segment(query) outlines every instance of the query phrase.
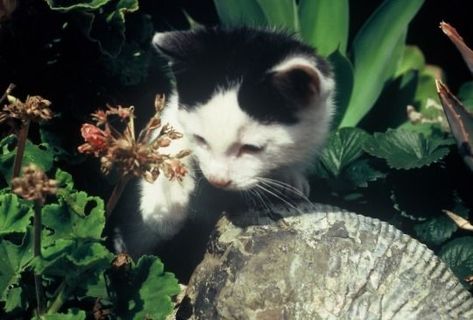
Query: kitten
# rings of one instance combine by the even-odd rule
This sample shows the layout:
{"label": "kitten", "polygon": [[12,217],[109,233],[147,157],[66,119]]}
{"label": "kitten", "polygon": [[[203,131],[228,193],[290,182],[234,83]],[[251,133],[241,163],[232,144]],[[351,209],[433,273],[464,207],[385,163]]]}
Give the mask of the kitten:
{"label": "kitten", "polygon": [[185,161],[190,172],[181,183],[168,181],[163,175],[154,183],[142,182],[140,208],[143,221],[162,239],[170,238],[179,231],[190,212],[189,204],[197,187],[197,179],[200,174],[212,185],[221,189],[233,191],[246,191],[260,197],[264,197],[263,193],[284,199],[281,195],[281,189],[303,196],[309,194],[309,185],[304,175],[326,138],[333,112],[334,81],[329,64],[315,54],[313,49],[286,33],[248,28],[234,29],[211,28],[194,30],[158,33],[153,37],[153,44],[169,61],[171,69],[175,77],[175,89],[163,114],[163,122],[169,122],[176,129],[184,134],[184,138],[173,142],[166,151],[173,153],[183,149],[191,149],[194,154]]}

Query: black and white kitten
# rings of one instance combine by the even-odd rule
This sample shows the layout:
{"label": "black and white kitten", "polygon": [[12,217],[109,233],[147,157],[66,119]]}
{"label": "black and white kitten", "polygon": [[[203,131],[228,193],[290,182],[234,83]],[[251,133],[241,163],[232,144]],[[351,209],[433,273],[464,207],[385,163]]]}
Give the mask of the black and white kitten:
{"label": "black and white kitten", "polygon": [[191,149],[194,154],[185,161],[190,172],[181,183],[169,181],[162,175],[152,184],[142,180],[140,208],[143,220],[162,239],[170,238],[179,231],[190,212],[189,204],[197,186],[197,177],[200,173],[212,185],[225,190],[244,191],[254,190],[260,197],[262,193],[275,194],[274,187],[280,186],[292,192],[308,195],[309,187],[305,173],[326,138],[333,112],[334,80],[328,63],[314,54],[313,49],[286,33],[248,28],[230,29],[213,28],[190,31],[157,33],[153,39],[153,44],[168,59],[175,78],[175,89],[163,114],[163,121],[168,122],[184,134],[184,138],[173,142],[166,151],[173,153],[183,149]]}

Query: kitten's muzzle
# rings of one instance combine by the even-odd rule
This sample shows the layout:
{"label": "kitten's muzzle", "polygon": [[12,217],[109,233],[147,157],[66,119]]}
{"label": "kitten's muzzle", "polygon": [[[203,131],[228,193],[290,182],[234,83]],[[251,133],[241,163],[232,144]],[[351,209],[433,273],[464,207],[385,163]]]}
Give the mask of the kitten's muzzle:
{"label": "kitten's muzzle", "polygon": [[229,186],[232,182],[231,180],[215,178],[209,178],[208,180],[210,184],[218,188],[225,188]]}

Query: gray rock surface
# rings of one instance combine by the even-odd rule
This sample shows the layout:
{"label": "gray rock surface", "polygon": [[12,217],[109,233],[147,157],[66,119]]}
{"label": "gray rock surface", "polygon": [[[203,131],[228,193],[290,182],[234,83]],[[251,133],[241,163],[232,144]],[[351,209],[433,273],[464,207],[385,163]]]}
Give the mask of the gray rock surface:
{"label": "gray rock surface", "polygon": [[[196,269],[187,288],[186,295],[177,313],[177,319],[250,319],[267,320],[292,319],[473,319],[473,299],[447,267],[424,245],[386,223],[327,206],[314,205],[300,208],[298,213],[277,209],[270,220],[265,212],[251,212],[235,217],[224,216],[219,222],[208,247],[204,260]],[[275,221],[274,214],[285,218]]]}

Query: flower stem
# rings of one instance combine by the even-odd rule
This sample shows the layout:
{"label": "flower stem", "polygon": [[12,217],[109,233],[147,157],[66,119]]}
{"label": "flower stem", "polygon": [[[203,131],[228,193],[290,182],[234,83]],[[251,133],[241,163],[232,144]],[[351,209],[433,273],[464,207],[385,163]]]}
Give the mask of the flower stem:
{"label": "flower stem", "polygon": [[119,199],[127,184],[131,178],[132,177],[128,175],[126,176],[122,176],[118,181],[114,188],[110,197],[107,202],[106,208],[106,212],[107,218],[109,218],[116,205],[117,204]]}
{"label": "flower stem", "polygon": [[[34,257],[41,257],[41,231],[42,227],[41,216],[41,209],[43,205],[43,200],[36,200],[34,207],[34,222],[33,245],[33,251]],[[43,314],[44,310],[44,293],[42,285],[41,275],[35,272],[34,277],[35,286],[35,290],[37,305],[37,313],[39,316]]]}
{"label": "flower stem", "polygon": [[50,305],[46,313],[47,314],[53,314],[59,311],[59,310],[62,306],[66,300],[68,295],[66,281],[63,281],[60,285],[56,291],[54,299]]}
{"label": "flower stem", "polygon": [[18,177],[20,172],[26,143],[26,141],[28,134],[30,123],[29,119],[23,122],[22,123],[18,132],[17,139],[17,150],[14,161],[13,172],[13,178]]}

